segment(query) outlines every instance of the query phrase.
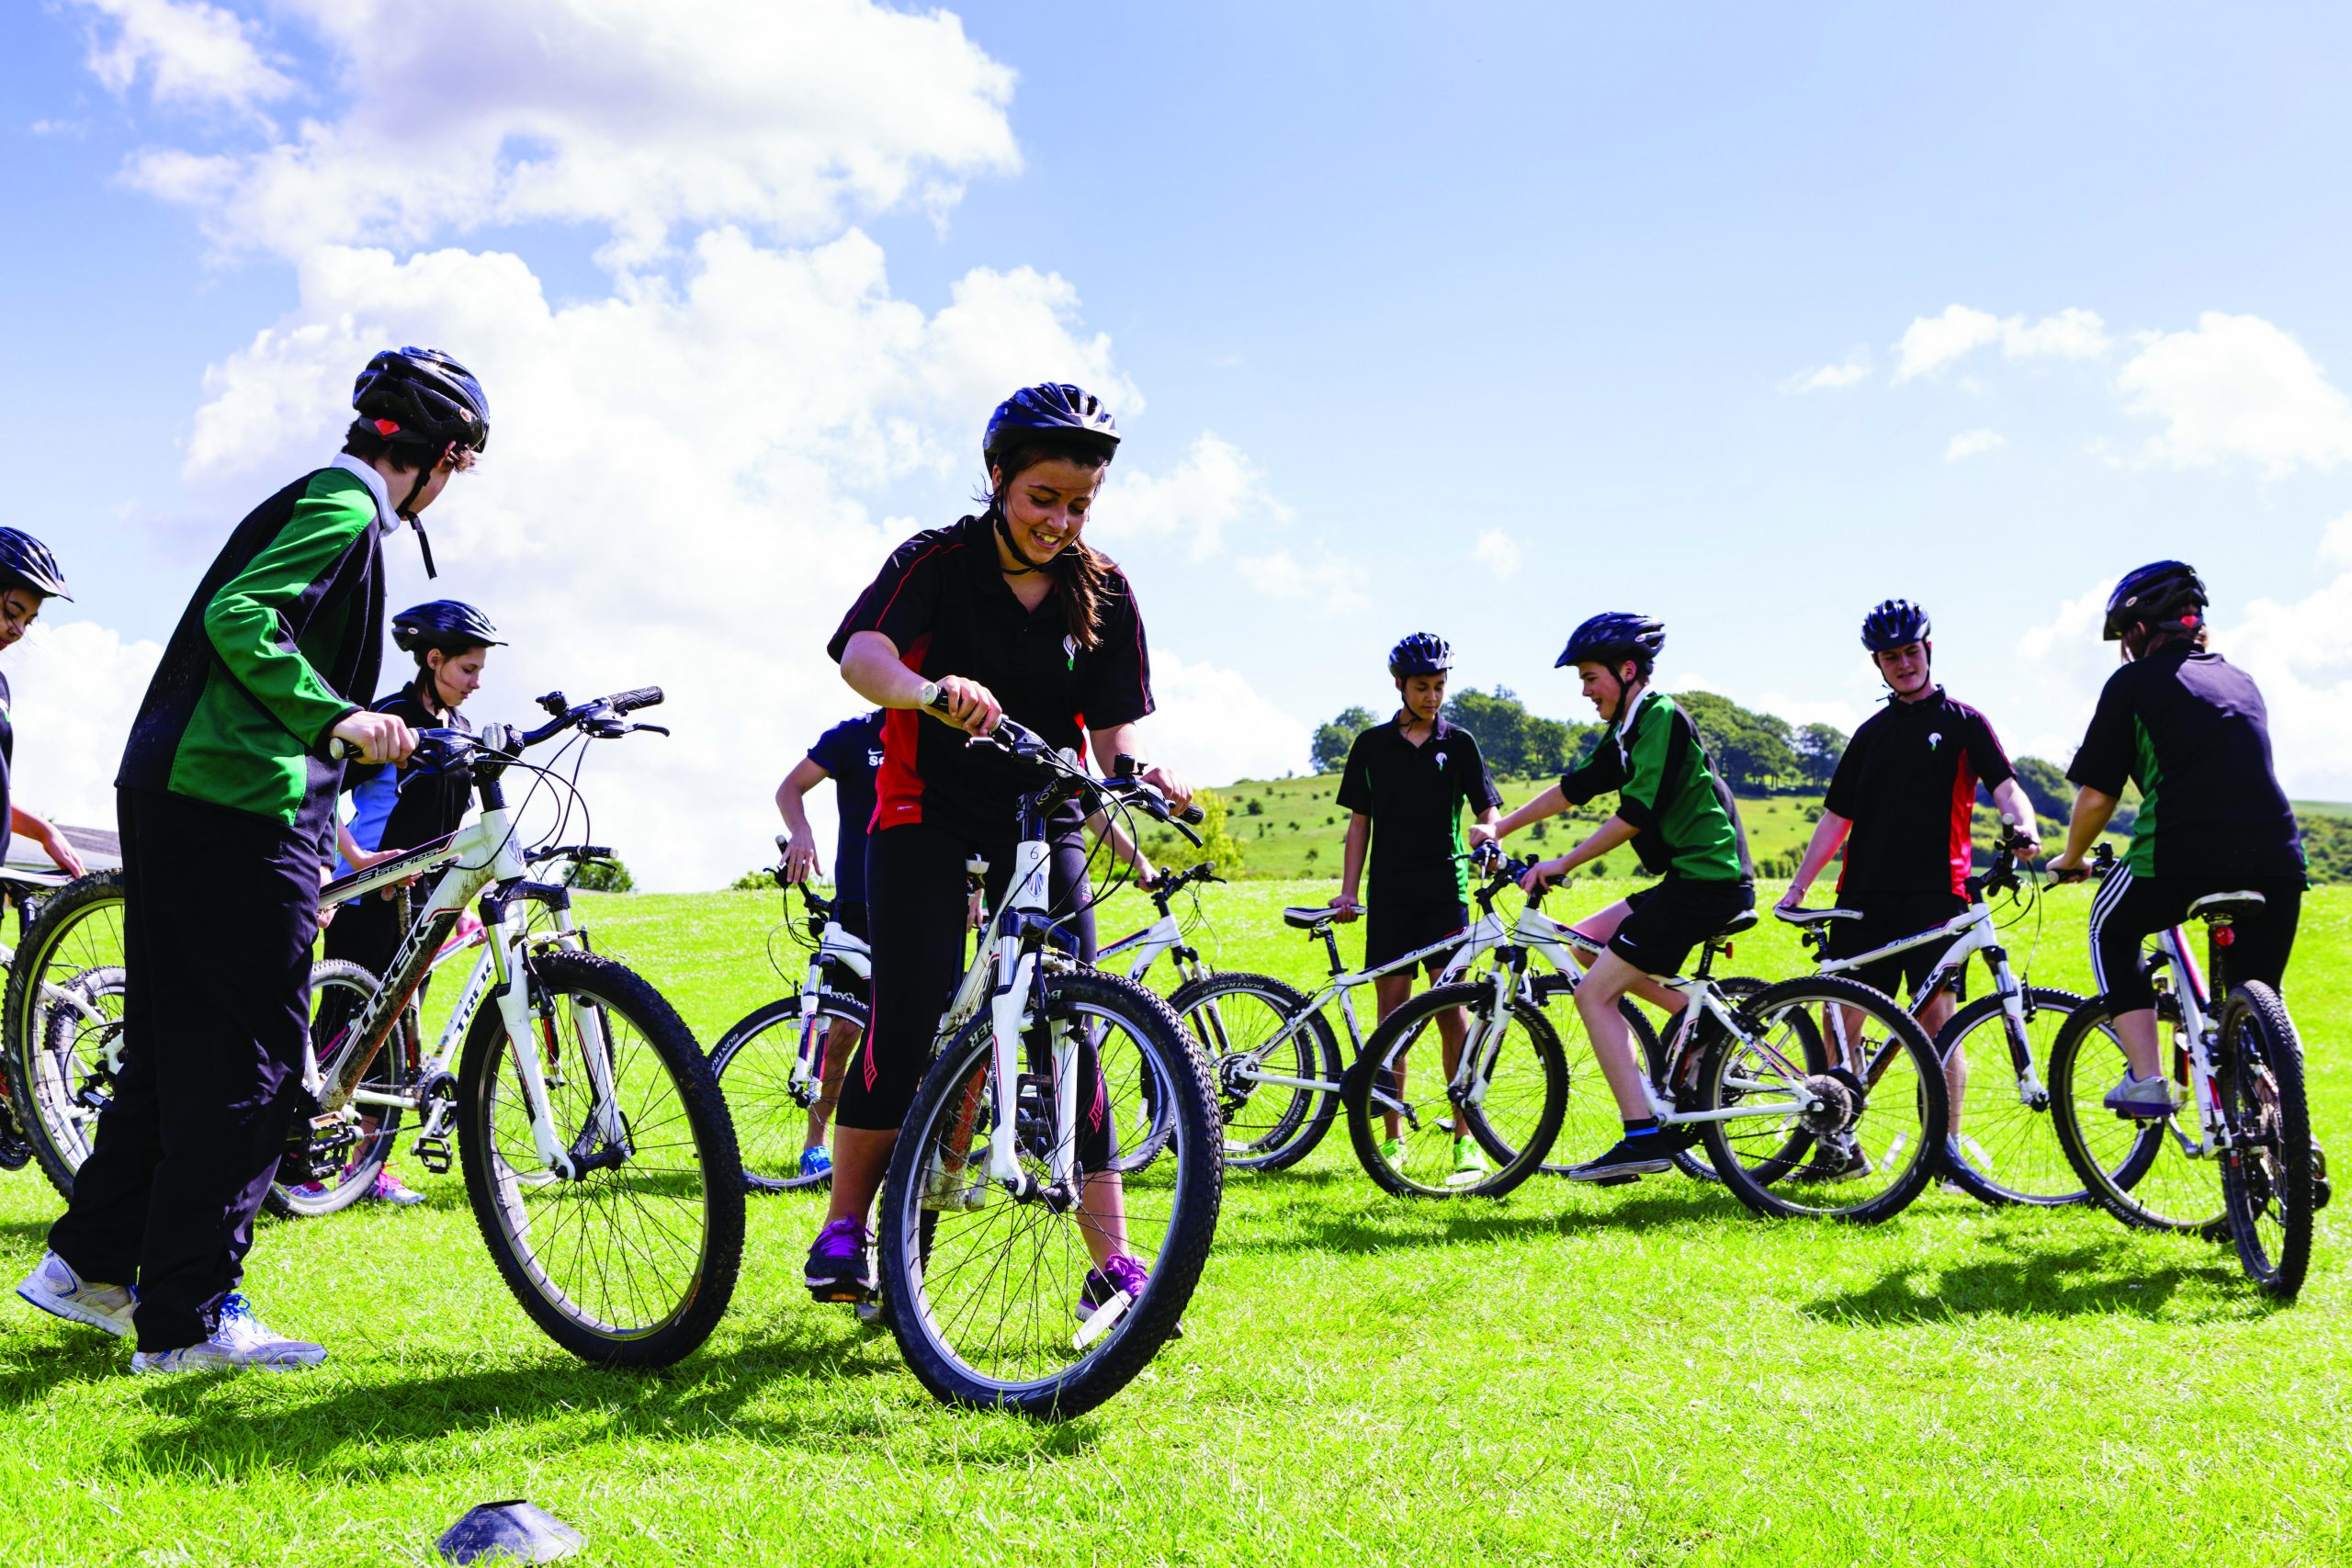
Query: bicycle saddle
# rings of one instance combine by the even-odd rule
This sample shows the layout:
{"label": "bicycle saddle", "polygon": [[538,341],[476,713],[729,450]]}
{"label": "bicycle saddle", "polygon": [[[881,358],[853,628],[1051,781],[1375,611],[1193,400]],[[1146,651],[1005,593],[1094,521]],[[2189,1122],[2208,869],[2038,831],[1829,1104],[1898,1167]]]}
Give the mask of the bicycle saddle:
{"label": "bicycle saddle", "polygon": [[1708,945],[1718,945],[1757,926],[1759,919],[1754,908],[1741,912],[1719,929],[1707,940]]}
{"label": "bicycle saddle", "polygon": [[1315,930],[1337,920],[1342,912],[1336,908],[1326,906],[1308,907],[1285,907],[1282,912],[1282,917],[1285,924],[1295,929]]}
{"label": "bicycle saddle", "polygon": [[1817,928],[1835,920],[1860,918],[1861,911],[1835,908],[1813,909],[1776,908],[1773,912],[1777,919],[1792,925],[1808,928]]}
{"label": "bicycle saddle", "polygon": [[2267,900],[2261,893],[2247,890],[2211,893],[2196,900],[2189,906],[2188,913],[2192,918],[2202,919],[2235,919],[2250,916],[2262,908]]}

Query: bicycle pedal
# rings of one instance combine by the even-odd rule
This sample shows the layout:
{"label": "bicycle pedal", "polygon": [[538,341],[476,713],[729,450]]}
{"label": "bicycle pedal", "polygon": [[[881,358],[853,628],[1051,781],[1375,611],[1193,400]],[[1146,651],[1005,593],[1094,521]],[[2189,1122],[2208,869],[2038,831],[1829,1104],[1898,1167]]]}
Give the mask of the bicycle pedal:
{"label": "bicycle pedal", "polygon": [[1631,1173],[1594,1179],[1590,1185],[1603,1187],[1613,1187],[1632,1184],[1641,1179],[1639,1175]]}
{"label": "bicycle pedal", "polygon": [[414,1146],[413,1153],[420,1165],[430,1173],[436,1175],[446,1174],[453,1168],[452,1153],[447,1137],[420,1137]]}

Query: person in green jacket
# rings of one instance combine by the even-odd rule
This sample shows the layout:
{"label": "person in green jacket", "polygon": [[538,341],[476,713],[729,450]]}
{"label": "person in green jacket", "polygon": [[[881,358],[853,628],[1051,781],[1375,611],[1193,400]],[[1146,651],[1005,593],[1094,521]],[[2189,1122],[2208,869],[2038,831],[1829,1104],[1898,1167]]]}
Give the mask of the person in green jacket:
{"label": "person in green jacket", "polygon": [[1617,812],[1567,854],[1532,865],[1523,878],[1531,892],[1630,842],[1643,869],[1662,880],[1577,924],[1576,930],[1608,945],[1576,988],[1574,1003],[1622,1114],[1623,1135],[1612,1148],[1565,1173],[1577,1180],[1617,1181],[1669,1168],[1669,1150],[1644,1093],[1645,1069],[1619,1006],[1629,992],[1678,1014],[1686,999],[1649,976],[1678,974],[1691,951],[1754,905],[1753,873],[1736,806],[1689,716],[1650,683],[1666,629],[1651,616],[1610,612],[1579,626],[1556,663],[1577,667],[1584,691],[1609,728],[1586,762],[1495,826],[1495,838],[1613,790],[1619,797]]}
{"label": "person in green jacket", "polygon": [[136,1339],[133,1372],[315,1365],[324,1349],[272,1334],[237,1291],[256,1212],[289,1145],[309,1033],[309,966],[318,926],[319,868],[330,844],[345,755],[365,763],[400,763],[415,745],[405,722],[366,706],[376,687],[383,628],[382,536],[422,512],[486,444],[488,407],[475,378],[445,355],[412,348],[378,354],[359,376],[344,454],[268,498],[239,525],[204,577],[167,644],[135,720],[116,784],[126,896],[124,1050],[113,1093],[44,1259],[17,1288],[21,1298],[55,1315]]}

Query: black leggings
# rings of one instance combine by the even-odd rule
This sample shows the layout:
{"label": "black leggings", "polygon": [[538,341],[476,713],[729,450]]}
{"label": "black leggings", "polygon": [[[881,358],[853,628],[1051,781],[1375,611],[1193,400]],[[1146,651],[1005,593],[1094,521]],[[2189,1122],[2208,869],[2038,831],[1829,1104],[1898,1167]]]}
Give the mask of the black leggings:
{"label": "black leggings", "polygon": [[[980,840],[931,823],[888,827],[869,840],[867,901],[873,975],[872,1024],[849,1066],[836,1117],[837,1126],[894,1132],[903,1122],[929,1065],[933,1035],[966,966],[967,924],[965,861],[975,853],[988,862],[987,896],[991,912],[1000,908],[1013,865],[1013,840]],[[1084,849],[1076,835],[1053,844],[1049,870],[1049,910],[1067,916],[1065,944],[1090,964],[1097,948]],[[1081,1161],[1099,1168],[1101,1140],[1106,1120],[1099,1068],[1090,1043],[1080,1053],[1079,1099],[1088,1122],[1080,1129]]]}
{"label": "black leggings", "polygon": [[2294,944],[2304,884],[2300,877],[2194,876],[2138,879],[2120,864],[2100,887],[2094,901],[2089,928],[2094,979],[2111,1010],[2120,1013],[2154,1007],[2154,993],[2140,960],[2146,937],[2187,920],[2190,904],[2215,892],[2245,890],[2262,894],[2265,901],[2259,911],[2234,920],[2225,978],[2233,985],[2257,980],[2283,991],[2283,976]]}

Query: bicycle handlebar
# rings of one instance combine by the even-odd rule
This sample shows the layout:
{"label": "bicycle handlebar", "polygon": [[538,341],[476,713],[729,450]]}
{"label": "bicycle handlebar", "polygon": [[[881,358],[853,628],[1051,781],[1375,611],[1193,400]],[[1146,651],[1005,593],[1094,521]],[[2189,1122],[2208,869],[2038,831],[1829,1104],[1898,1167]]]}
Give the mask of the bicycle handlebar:
{"label": "bicycle handlebar", "polygon": [[[1031,728],[1001,714],[996,723],[987,733],[969,736],[967,745],[992,745],[1008,755],[1031,765],[1062,774],[1094,794],[1140,804],[1149,815],[1182,829],[1204,822],[1206,813],[1195,804],[1176,810],[1156,788],[1141,780],[1133,770],[1131,757],[1119,759],[1128,769],[1109,779],[1096,779]],[[945,694],[936,682],[925,682],[919,694],[919,706],[939,713],[947,712]],[[1186,835],[1197,845],[1200,839],[1187,831]]]}

